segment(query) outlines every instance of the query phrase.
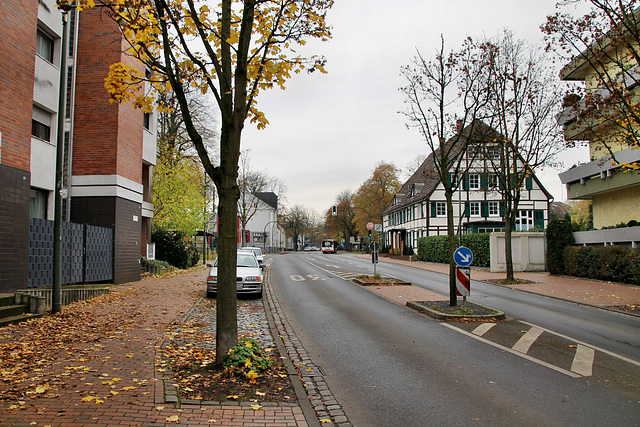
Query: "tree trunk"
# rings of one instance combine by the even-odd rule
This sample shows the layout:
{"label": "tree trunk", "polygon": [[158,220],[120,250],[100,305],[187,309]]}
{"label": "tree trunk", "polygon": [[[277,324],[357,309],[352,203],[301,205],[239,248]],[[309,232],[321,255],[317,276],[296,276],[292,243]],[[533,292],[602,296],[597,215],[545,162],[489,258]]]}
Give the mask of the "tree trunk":
{"label": "tree trunk", "polygon": [[445,193],[447,209],[447,229],[448,239],[449,261],[449,280],[450,302],[450,306],[457,306],[456,283],[456,266],[454,258],[454,254],[456,247],[456,240],[453,213],[452,193],[447,191]]}
{"label": "tree trunk", "polygon": [[229,349],[237,344],[237,297],[236,293],[237,239],[237,194],[234,190],[235,182],[227,177],[223,177],[223,183],[219,191],[220,202],[219,211],[220,229],[218,245],[219,251],[216,314],[216,364],[222,364],[223,358]]}
{"label": "tree trunk", "polygon": [[511,224],[513,224],[512,215],[512,211],[508,210],[505,214],[505,251],[506,273],[506,281],[514,281],[514,276],[512,254],[512,245],[511,234],[512,236]]}

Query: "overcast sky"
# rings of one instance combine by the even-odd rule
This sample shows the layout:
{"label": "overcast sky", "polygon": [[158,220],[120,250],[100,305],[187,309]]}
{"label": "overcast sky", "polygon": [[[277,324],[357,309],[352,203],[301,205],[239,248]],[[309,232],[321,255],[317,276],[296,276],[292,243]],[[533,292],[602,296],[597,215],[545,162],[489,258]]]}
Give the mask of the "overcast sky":
{"label": "overcast sky", "polygon": [[[277,89],[261,93],[257,107],[265,113],[270,123],[265,130],[258,131],[248,122],[243,135],[242,149],[250,149],[252,169],[265,171],[284,182],[287,187],[284,204],[288,207],[299,204],[323,214],[334,203],[338,194],[345,190],[356,191],[369,176],[377,163],[384,161],[403,169],[418,155],[428,153],[428,148],[415,129],[406,129],[406,117],[397,112],[404,109],[403,97],[398,88],[404,84],[399,72],[401,66],[409,64],[417,49],[425,58],[432,58],[440,43],[440,34],[444,36],[447,50],[458,49],[465,37],[495,36],[506,28],[511,29],[517,38],[535,42],[543,41],[539,28],[546,16],[555,12],[556,0],[337,0],[328,17],[334,37],[327,43],[309,43],[304,51],[326,56],[328,74],[315,73],[294,75],[288,82],[286,91]],[[566,201],[566,192],[557,175],[559,171],[549,169],[537,172],[544,185],[557,201]],[[580,161],[588,161],[588,151],[583,148],[564,152],[565,169]]]}

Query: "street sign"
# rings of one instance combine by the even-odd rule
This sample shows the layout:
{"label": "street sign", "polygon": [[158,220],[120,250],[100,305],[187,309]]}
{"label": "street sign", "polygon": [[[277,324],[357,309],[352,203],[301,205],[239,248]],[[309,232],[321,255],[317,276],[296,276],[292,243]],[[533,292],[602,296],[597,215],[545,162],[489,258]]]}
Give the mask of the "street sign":
{"label": "street sign", "polygon": [[372,258],[372,262],[373,264],[377,264],[378,263],[378,259],[379,255],[377,251],[373,251],[371,252]]}
{"label": "street sign", "polygon": [[366,227],[368,230],[372,230],[374,228],[374,224],[372,222],[368,222],[366,225]]}
{"label": "street sign", "polygon": [[383,229],[382,226],[382,224],[376,224],[375,223],[374,228],[376,232],[377,233],[381,233]]}
{"label": "street sign", "polygon": [[472,263],[473,259],[473,255],[471,250],[465,247],[461,246],[456,249],[454,253],[454,260],[458,266],[463,267],[467,267]]}
{"label": "street sign", "polygon": [[378,242],[376,241],[372,241],[369,246],[370,250],[373,252],[378,252],[379,250],[379,246],[380,246]]}
{"label": "street sign", "polygon": [[456,295],[465,297],[470,295],[470,269],[466,267],[456,267]]}

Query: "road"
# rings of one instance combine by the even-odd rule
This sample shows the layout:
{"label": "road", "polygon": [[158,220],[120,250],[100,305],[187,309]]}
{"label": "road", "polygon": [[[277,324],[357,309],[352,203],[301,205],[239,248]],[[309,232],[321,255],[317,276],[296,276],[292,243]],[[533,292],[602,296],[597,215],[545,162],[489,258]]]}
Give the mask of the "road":
{"label": "road", "polygon": [[[478,302],[506,312],[509,320],[475,329],[481,324],[440,322],[382,298],[348,280],[356,274],[372,272],[371,262],[351,255],[324,255],[319,252],[274,256],[270,268],[270,285],[289,322],[316,366],[320,367],[326,382],[352,423],[357,426],[480,425],[637,425],[640,421],[640,348],[638,341],[640,322],[636,319],[479,283],[472,281],[472,295]],[[381,272],[441,291],[448,288],[446,276],[411,268],[385,264]]]}

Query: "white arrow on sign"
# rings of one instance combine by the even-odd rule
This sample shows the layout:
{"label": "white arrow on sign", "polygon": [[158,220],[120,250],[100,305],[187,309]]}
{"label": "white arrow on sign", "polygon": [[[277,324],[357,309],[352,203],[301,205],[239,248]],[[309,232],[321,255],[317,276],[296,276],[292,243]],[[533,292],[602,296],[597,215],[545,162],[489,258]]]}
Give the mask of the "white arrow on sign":
{"label": "white arrow on sign", "polygon": [[459,256],[464,263],[469,263],[472,257],[472,255],[466,254],[468,255],[460,254]]}

